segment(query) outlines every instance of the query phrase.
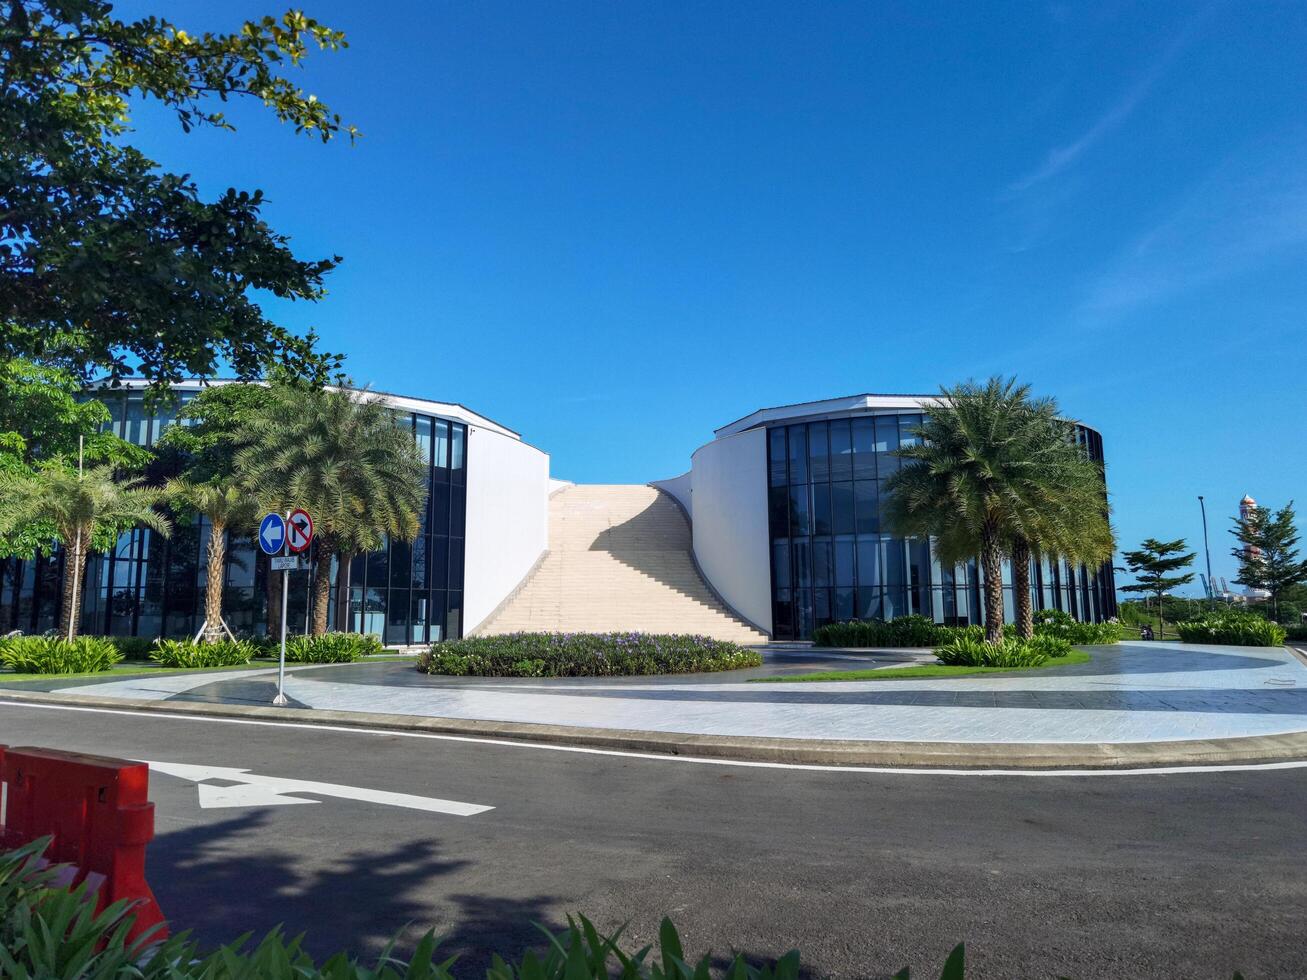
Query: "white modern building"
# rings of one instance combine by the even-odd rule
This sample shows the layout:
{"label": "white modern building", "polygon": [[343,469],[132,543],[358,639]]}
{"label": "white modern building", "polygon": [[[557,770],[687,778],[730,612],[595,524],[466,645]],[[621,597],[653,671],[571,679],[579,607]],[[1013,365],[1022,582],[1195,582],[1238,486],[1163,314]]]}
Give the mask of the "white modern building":
{"label": "white modern building", "polygon": [[[379,634],[387,644],[423,643],[457,636],[531,630],[692,632],[749,642],[806,638],[824,621],[920,614],[951,624],[981,621],[981,604],[975,563],[946,569],[935,562],[928,542],[893,537],[881,524],[882,485],[900,464],[894,451],[914,438],[925,396],[868,394],[758,410],[716,430],[713,439],[692,453],[687,473],[644,485],[576,485],[551,477],[549,457],[514,431],[462,405],[371,391],[360,396],[383,399],[412,433],[430,467],[428,504],[418,539],[357,558],[345,568],[333,568],[333,597],[348,595],[348,606],[329,613],[337,628]],[[179,526],[169,540],[144,529],[125,534],[111,554],[95,556],[89,567],[82,622],[87,632],[147,636],[192,634],[202,613],[204,524]],[[57,621],[62,555],[57,550],[34,561],[0,564],[0,630],[42,631]],[[1034,607],[1064,609],[1080,618],[1099,619],[1116,613],[1110,567],[1092,570],[1041,558],[1031,564]],[[257,632],[264,628],[268,569],[252,540],[235,535],[229,545],[225,616],[233,628]],[[112,408],[112,431],[143,446],[153,446],[177,412],[148,410],[141,384],[96,392]],[[292,589],[288,606],[292,622],[307,615],[308,573]],[[1078,435],[1094,459],[1103,460],[1101,437],[1080,425]],[[180,406],[193,399],[200,385],[179,385]],[[1011,612],[1011,576],[1005,569],[1004,583]]]}

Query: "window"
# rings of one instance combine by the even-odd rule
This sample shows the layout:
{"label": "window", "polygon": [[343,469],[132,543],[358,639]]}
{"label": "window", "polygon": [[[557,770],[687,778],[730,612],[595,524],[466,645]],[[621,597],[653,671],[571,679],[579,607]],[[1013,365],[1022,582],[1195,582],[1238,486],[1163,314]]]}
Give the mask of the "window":
{"label": "window", "polygon": [[810,479],[815,484],[828,482],[830,478],[829,429],[828,423],[823,422],[810,424],[808,435],[809,439]]}

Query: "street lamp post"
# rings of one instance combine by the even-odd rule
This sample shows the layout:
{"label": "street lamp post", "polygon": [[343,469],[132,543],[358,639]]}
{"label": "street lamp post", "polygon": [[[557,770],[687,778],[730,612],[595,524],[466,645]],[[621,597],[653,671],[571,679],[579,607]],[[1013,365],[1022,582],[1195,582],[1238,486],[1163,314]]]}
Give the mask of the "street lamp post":
{"label": "street lamp post", "polygon": [[1209,598],[1215,598],[1215,584],[1212,575],[1212,570],[1210,558],[1210,550],[1208,540],[1208,532],[1204,498],[1203,494],[1198,496],[1202,519],[1207,576]]}

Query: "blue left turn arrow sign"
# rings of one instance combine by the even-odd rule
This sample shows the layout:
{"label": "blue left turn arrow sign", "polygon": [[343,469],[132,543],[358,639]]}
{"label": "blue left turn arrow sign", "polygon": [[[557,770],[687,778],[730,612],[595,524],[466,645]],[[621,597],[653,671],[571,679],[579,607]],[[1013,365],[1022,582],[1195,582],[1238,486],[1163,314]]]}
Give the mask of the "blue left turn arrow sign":
{"label": "blue left turn arrow sign", "polygon": [[281,515],[276,513],[268,513],[262,520],[259,528],[258,539],[260,547],[266,554],[277,555],[282,551],[285,538],[285,522]]}

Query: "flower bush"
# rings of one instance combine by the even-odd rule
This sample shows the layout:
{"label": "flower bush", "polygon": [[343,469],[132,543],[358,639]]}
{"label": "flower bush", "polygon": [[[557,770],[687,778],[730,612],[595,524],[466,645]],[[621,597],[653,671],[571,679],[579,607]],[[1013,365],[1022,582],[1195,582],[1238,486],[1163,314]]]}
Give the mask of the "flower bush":
{"label": "flower bush", "polygon": [[1091,623],[1076,621],[1067,611],[1047,609],[1034,613],[1034,627],[1037,635],[1050,635],[1064,639],[1073,645],[1096,645],[1117,643],[1120,639],[1116,622]]}
{"label": "flower bush", "polygon": [[1263,618],[1255,613],[1232,609],[1212,612],[1193,620],[1176,624],[1176,631],[1183,642],[1251,646],[1279,646],[1285,644],[1286,632],[1284,628]]}
{"label": "flower bush", "polygon": [[[381,654],[384,648],[379,638],[371,634],[331,632],[318,636],[298,636],[287,638],[285,659],[289,662],[312,663],[342,663],[355,662],[369,656]],[[279,648],[273,647],[273,656],[277,655]]]}
{"label": "flower bush", "polygon": [[196,643],[188,640],[160,639],[155,641],[151,659],[162,666],[177,668],[207,668],[247,664],[257,653],[256,647],[247,641],[227,640],[211,643]]}
{"label": "flower bush", "polygon": [[20,636],[0,639],[0,662],[18,673],[59,674],[98,672],[109,670],[123,659],[123,654],[111,640],[102,637],[82,636],[69,641],[61,637],[35,636]]}
{"label": "flower bush", "polygon": [[668,635],[637,633],[518,633],[498,636],[476,637],[437,643],[419,657],[417,669],[429,674],[541,677],[649,675],[729,670],[762,665],[761,654],[730,642],[694,635]]}

